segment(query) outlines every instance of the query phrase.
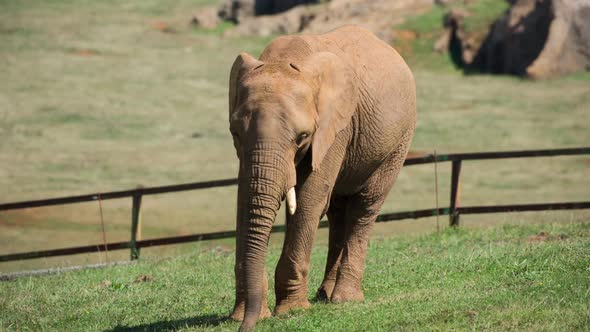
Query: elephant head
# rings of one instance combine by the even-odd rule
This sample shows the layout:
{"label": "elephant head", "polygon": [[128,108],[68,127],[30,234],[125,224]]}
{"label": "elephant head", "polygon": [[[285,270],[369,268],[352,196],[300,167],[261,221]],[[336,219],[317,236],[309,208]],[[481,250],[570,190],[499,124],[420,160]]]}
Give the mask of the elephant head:
{"label": "elephant head", "polygon": [[296,61],[268,62],[259,61],[244,52],[236,58],[231,70],[229,93],[229,110],[230,130],[240,165],[238,190],[236,267],[237,281],[245,289],[246,307],[242,329],[249,329],[255,325],[262,306],[264,265],[269,235],[281,202],[286,198],[289,214],[296,213],[295,187],[297,183],[296,168],[307,153],[311,153],[311,166],[314,171],[321,167],[322,162],[337,134],[349,124],[356,107],[355,75],[353,69],[333,53],[321,52],[311,54]]}

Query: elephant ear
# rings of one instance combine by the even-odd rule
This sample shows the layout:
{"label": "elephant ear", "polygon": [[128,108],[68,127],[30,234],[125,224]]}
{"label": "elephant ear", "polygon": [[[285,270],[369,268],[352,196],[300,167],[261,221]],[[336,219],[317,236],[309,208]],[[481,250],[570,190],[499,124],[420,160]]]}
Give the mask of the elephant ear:
{"label": "elephant ear", "polygon": [[242,53],[237,56],[234,62],[231,69],[229,83],[229,111],[230,117],[234,111],[237,103],[238,93],[238,84],[243,75],[248,71],[253,68],[259,67],[264,64],[264,63],[256,59],[247,53]]}
{"label": "elephant ear", "polygon": [[356,101],[355,76],[354,70],[335,54],[330,52],[320,52],[312,55],[307,59],[302,67],[312,76],[312,80],[315,84],[316,94],[317,122],[317,127],[312,140],[312,168],[315,172],[319,168],[327,152],[333,143],[338,133],[347,127],[350,122],[357,105]]}

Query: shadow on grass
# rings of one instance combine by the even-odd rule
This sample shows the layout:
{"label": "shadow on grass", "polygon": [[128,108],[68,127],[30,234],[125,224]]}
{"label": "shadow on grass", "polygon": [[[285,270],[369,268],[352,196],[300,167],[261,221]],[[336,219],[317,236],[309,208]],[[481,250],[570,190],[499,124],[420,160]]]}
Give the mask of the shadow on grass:
{"label": "shadow on grass", "polygon": [[158,331],[173,331],[187,327],[213,327],[232,320],[226,316],[216,315],[205,315],[197,317],[166,321],[162,321],[134,326],[117,326],[103,332],[119,332]]}

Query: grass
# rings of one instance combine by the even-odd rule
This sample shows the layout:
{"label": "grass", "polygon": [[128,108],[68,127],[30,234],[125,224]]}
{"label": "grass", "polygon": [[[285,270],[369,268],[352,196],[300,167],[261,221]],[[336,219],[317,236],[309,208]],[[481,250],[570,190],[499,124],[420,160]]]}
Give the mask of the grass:
{"label": "grass", "polygon": [[[223,38],[226,26],[204,31],[189,26],[191,12],[214,1],[176,1],[172,4],[162,0],[102,1],[4,1],[0,1],[0,122],[0,202],[7,202],[128,189],[141,185],[151,186],[236,177],[237,163],[227,126],[227,83],[230,66],[238,53],[245,51],[258,55],[271,38]],[[589,72],[558,79],[538,82],[498,76],[464,76],[454,69],[446,57],[430,52],[442,10],[437,8],[427,16],[409,20],[407,28],[421,30],[413,52],[405,55],[415,74],[418,91],[418,128],[411,148],[416,151],[457,152],[574,147],[588,145],[590,134],[584,122],[590,102]],[[462,204],[502,204],[553,201],[582,200],[589,195],[588,156],[464,163],[462,183]],[[102,238],[98,203],[80,204],[0,213],[0,254],[101,243]],[[147,197],[143,201],[143,238],[233,229],[235,221],[234,187]],[[433,165],[405,168],[382,210],[387,212],[434,207]],[[129,240],[131,199],[102,202],[108,241]],[[104,260],[102,254],[0,264],[2,272],[59,265],[93,263]],[[417,223],[413,221],[378,225],[373,234],[380,236],[411,232],[429,232],[437,228],[433,218]],[[588,212],[576,211],[519,215],[530,222],[587,221]],[[469,227],[509,223],[516,215],[466,216],[461,220]],[[449,189],[450,164],[439,164],[440,206],[446,206]],[[111,253],[110,259],[126,259],[129,253]],[[176,249],[162,249],[161,255],[174,253]],[[231,241],[216,243],[231,248]]]}
{"label": "grass", "polygon": [[[366,299],[363,303],[337,305],[314,303],[309,310],[296,312],[280,318],[275,317],[259,322],[258,331],[338,331],[445,330],[584,331],[590,323],[589,263],[590,251],[590,223],[531,225],[517,220],[516,224],[482,230],[451,229],[427,235],[371,240],[363,286]],[[0,329],[13,330],[96,331],[216,331],[235,330],[238,324],[225,319],[233,303],[233,255],[230,251],[193,246],[190,253],[169,259],[145,259],[135,265],[73,272],[43,277],[27,277],[0,283]],[[326,246],[316,246],[312,259],[309,298],[320,282],[326,255]],[[280,250],[275,247],[270,252],[267,272],[272,285],[272,275]]]}

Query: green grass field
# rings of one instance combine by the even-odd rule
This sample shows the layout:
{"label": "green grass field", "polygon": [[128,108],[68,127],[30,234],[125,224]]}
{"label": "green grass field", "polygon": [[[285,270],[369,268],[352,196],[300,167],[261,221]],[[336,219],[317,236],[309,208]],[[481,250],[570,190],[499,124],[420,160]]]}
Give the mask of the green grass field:
{"label": "green grass field", "polygon": [[[477,330],[506,331],[587,331],[590,320],[590,225],[585,223],[506,226],[485,230],[448,229],[442,232],[425,235],[371,240],[363,288],[366,298],[365,302],[336,305],[313,302],[309,310],[296,312],[283,317],[275,317],[259,322],[257,331],[448,331]],[[0,284],[0,330],[30,331],[235,331],[239,324],[226,320],[233,304],[233,255],[230,251],[205,249],[195,245],[191,253],[168,259],[143,261],[135,265],[74,272],[42,277],[27,277]],[[314,250],[310,275],[310,300],[321,279],[327,251],[324,245]],[[272,275],[280,250],[275,246],[270,252],[267,269],[272,290]]]}
{"label": "green grass field", "polygon": [[[222,38],[223,27],[212,31],[193,29],[188,23],[194,10],[217,1],[186,0],[170,2],[160,0],[104,1],[82,1],[0,0],[0,181],[0,202],[7,202],[128,189],[138,185],[151,186],[236,177],[237,162],[227,127],[227,85],[229,69],[238,52],[246,51],[258,56],[270,38]],[[590,132],[585,120],[590,106],[590,73],[538,82],[510,77],[479,75],[464,77],[444,56],[431,53],[431,43],[438,29],[434,23],[442,14],[441,10],[408,20],[407,27],[421,32],[406,57],[415,73],[418,91],[418,127],[411,150],[422,152],[458,152],[575,147],[589,144]],[[462,205],[584,200],[590,195],[590,157],[566,157],[464,163],[462,182]],[[0,213],[0,254],[102,243],[98,203],[89,203]],[[235,187],[146,197],[143,206],[143,238],[233,229]],[[435,207],[433,165],[405,168],[382,210],[386,212]],[[556,222],[587,221],[590,213],[579,211],[513,215],[466,216],[461,219],[467,228],[518,222]],[[102,202],[108,242],[129,239],[131,199]],[[104,255],[88,255],[0,264],[0,272],[61,265],[95,263],[105,259]],[[434,219],[377,225],[373,234],[378,237],[436,230]],[[439,164],[439,200],[442,207],[448,204],[450,164]],[[149,255],[170,255],[190,245],[144,251]],[[109,260],[128,258],[128,252],[110,253]],[[232,249],[232,240],[213,243]],[[325,232],[319,232],[318,242],[326,241]],[[484,4],[480,12],[490,13]]]}

